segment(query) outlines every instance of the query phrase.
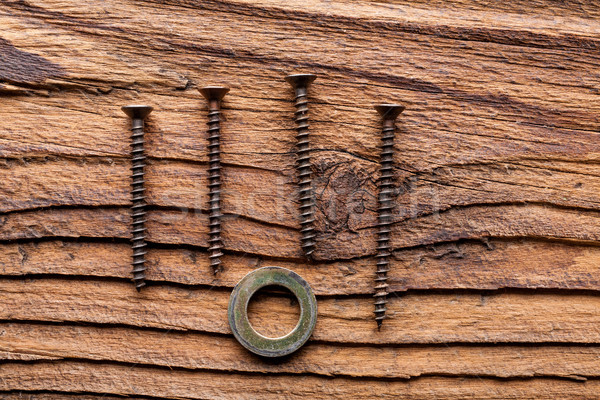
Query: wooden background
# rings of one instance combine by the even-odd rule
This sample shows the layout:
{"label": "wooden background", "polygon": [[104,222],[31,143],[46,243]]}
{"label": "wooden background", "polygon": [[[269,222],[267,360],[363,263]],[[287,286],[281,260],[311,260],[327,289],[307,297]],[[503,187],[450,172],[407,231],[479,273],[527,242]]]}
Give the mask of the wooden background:
{"label": "wooden background", "polygon": [[[362,399],[366,398],[443,399],[600,399],[600,51],[600,4],[592,0],[445,1],[253,0],[112,0],[83,2],[71,0],[14,0],[0,3],[0,399],[105,399],[130,398],[225,399]],[[246,352],[231,335],[225,315],[230,290],[245,273],[265,264],[292,268],[310,282],[319,300],[319,320],[311,342],[283,362],[265,361]],[[372,104],[397,101],[408,106],[400,118],[396,152],[397,192],[388,319],[379,333],[373,319],[372,290],[375,267],[376,179],[380,125]],[[292,91],[282,78],[297,71],[318,74],[310,95],[318,210],[317,262],[311,265],[302,261],[296,198]],[[148,288],[138,295],[130,281],[129,212],[129,123],[119,106],[142,102],[156,107],[147,126],[149,221]],[[223,128],[225,272],[214,279],[206,250],[207,206],[206,104],[195,88],[208,84],[229,84]],[[284,295],[264,295],[252,310],[254,323],[271,333],[293,324],[295,307]]]}

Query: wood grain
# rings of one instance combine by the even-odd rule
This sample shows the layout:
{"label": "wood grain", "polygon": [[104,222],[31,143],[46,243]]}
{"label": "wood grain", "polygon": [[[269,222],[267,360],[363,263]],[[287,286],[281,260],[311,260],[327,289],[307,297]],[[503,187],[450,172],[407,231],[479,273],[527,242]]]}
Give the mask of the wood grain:
{"label": "wood grain", "polygon": [[[441,218],[439,214],[426,215],[418,219],[408,219],[395,225],[396,234],[392,239],[393,249],[402,249],[460,241],[471,240],[488,242],[489,238],[514,239],[528,238],[594,245],[599,236],[600,218],[596,213],[549,207],[541,205],[505,205],[496,207],[479,205],[448,210]],[[123,207],[100,208],[96,207],[82,209],[69,207],[58,209],[51,208],[1,215],[0,240],[74,238],[85,237],[105,239],[110,238],[129,239],[129,210]],[[301,259],[302,255],[299,244],[299,230],[275,224],[265,224],[258,221],[231,214],[223,217],[223,236],[226,249],[233,252],[280,258]],[[207,247],[206,231],[208,218],[206,214],[185,208],[179,209],[161,208],[148,211],[148,240],[158,244]],[[317,250],[317,260],[323,261],[358,258],[374,254],[375,228],[348,231],[344,228],[340,231],[322,235]]]}
{"label": "wood grain", "polygon": [[[213,0],[110,0],[83,4],[70,0],[4,1],[0,6],[0,289],[0,399],[233,398],[598,399],[600,331],[600,210],[599,91],[600,7],[594,1],[483,1]],[[311,342],[281,363],[258,359],[245,351],[233,340],[225,319],[230,289],[248,272],[263,265],[279,265],[296,271],[311,284],[319,300],[319,321]],[[371,105],[397,101],[407,106],[398,123],[394,171],[396,179],[389,319],[377,333],[372,312],[380,122]],[[130,284],[129,213],[129,130],[121,105],[146,102],[156,108],[146,126],[148,217],[148,289],[138,295]],[[313,264],[302,259],[297,211],[292,94],[283,77],[292,72],[311,72],[319,75],[309,93],[317,214],[317,254]],[[232,87],[224,102],[223,143],[224,274],[212,276],[207,256],[206,105],[195,89],[210,83]],[[295,322],[289,299],[276,293],[261,297],[253,321],[272,333]]]}
{"label": "wood grain", "polygon": [[409,378],[434,375],[457,376],[461,375],[506,378],[548,377],[584,380],[600,376],[600,347],[596,346],[501,346],[454,345],[436,346],[386,346],[374,347],[361,345],[342,347],[332,343],[311,343],[281,363],[274,363],[259,357],[247,357],[247,353],[232,337],[199,333],[166,332],[114,327],[97,327],[70,325],[9,324],[3,323],[0,328],[3,340],[0,344],[0,360],[45,360],[50,359],[112,361],[123,363],[198,370],[211,369],[224,371],[299,374],[309,374],[325,376]]}
{"label": "wood grain", "polygon": [[[502,288],[535,289],[568,289],[597,290],[600,284],[598,270],[600,250],[597,246],[533,240],[507,240],[492,239],[485,241],[455,242],[395,251],[388,282],[393,292],[434,289],[457,289],[494,290]],[[206,250],[194,248],[154,248],[149,249],[147,277],[151,282],[210,286],[231,289],[250,271],[265,265],[276,265],[294,270],[308,281],[317,295],[366,295],[372,293],[373,257],[350,260],[307,264],[300,261],[273,259],[241,253],[228,255],[223,258],[226,269],[216,277],[212,274]],[[101,242],[80,239],[76,241],[58,240],[45,240],[0,245],[0,276],[8,277],[45,276],[67,276],[116,278],[127,280],[131,278],[130,249],[128,243]]]}
{"label": "wood grain", "polygon": [[[20,400],[55,400],[59,399],[80,400],[119,400],[123,398],[120,396],[111,396],[104,394],[100,395],[88,394],[74,394],[62,392],[63,393],[51,393],[39,391],[25,392],[27,391],[16,390],[18,391],[6,392],[0,392],[0,399],[11,400],[19,399]],[[147,399],[150,397],[134,396],[128,396],[128,400],[138,400]]]}
{"label": "wood grain", "polygon": [[400,397],[412,399],[428,399],[433,392],[442,399],[463,399],[469,396],[484,399],[538,398],[551,399],[558,397],[570,399],[593,399],[598,394],[598,380],[590,380],[583,383],[549,379],[506,381],[481,378],[462,378],[458,380],[444,377],[427,377],[406,383],[398,380],[386,381],[360,380],[344,378],[326,378],[310,376],[231,374],[203,371],[192,371],[150,368],[141,366],[126,366],[101,363],[95,364],[68,361],[59,363],[15,364],[1,364],[0,369],[3,379],[0,383],[0,390],[34,390],[47,389],[65,392],[89,392],[148,396],[159,391],[164,398],[221,399],[225,398],[254,399],[258,397],[270,399],[280,399],[283,392],[290,399],[310,397],[318,399],[337,398],[360,399],[371,396],[387,399]]}
{"label": "wood grain", "polygon": [[[312,340],[346,343],[442,343],[465,342],[469,343],[524,342],[540,343],[553,342],[600,343],[599,315],[600,297],[593,294],[542,294],[500,293],[486,294],[456,293],[433,293],[390,296],[389,319],[380,333],[372,323],[372,302],[370,296],[319,298],[318,320]],[[225,334],[231,333],[226,319],[230,291],[209,287],[187,288],[163,285],[149,288],[140,294],[131,292],[130,284],[120,282],[43,279],[3,280],[0,291],[5,299],[0,312],[0,320],[66,321],[115,324],[163,329],[188,330]],[[281,298],[269,298],[263,313],[257,316],[257,320],[293,322],[294,315],[283,303]]]}
{"label": "wood grain", "polygon": [[[80,400],[116,400],[123,398],[119,396],[111,396],[103,394],[102,395],[86,394],[74,394],[62,392],[63,393],[52,393],[37,391],[28,392],[19,390],[18,391],[6,392],[0,392],[0,399],[11,400],[19,399],[20,400],[55,400],[59,399]],[[127,398],[131,400],[135,400],[148,399],[148,397],[136,396],[128,396]]]}

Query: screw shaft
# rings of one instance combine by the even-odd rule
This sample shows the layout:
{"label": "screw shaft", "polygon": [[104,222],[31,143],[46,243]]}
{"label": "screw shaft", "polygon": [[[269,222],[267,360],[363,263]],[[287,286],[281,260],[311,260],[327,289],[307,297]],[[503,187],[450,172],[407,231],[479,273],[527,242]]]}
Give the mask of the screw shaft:
{"label": "screw shaft", "polygon": [[145,189],[144,171],[146,163],[146,159],[144,151],[144,119],[151,112],[152,108],[147,106],[129,106],[123,107],[123,111],[132,118],[131,150],[132,170],[131,193],[132,198],[131,213],[132,221],[131,225],[132,264],[133,281],[138,292],[146,285],[145,281],[146,277],[145,256],[147,252],[147,245],[145,232],[146,212]]}
{"label": "screw shaft", "polygon": [[208,140],[209,174],[208,178],[209,196],[209,254],[210,264],[214,274],[222,271],[221,258],[223,255],[223,244],[221,236],[221,220],[223,215],[221,211],[221,140],[220,124],[221,118],[220,103],[222,98],[229,90],[228,88],[216,87],[206,87],[199,90],[209,103],[208,123]]}
{"label": "screw shaft", "polygon": [[297,138],[297,168],[299,191],[299,206],[301,230],[301,246],[306,257],[311,258],[315,249],[315,219],[314,215],[315,199],[312,178],[312,168],[310,155],[311,151],[309,138],[308,109],[307,89],[309,84],[316,78],[314,75],[306,74],[299,75],[290,75],[286,79],[292,86],[295,90],[295,115],[294,119],[296,124]]}
{"label": "screw shaft", "polygon": [[394,185],[393,170],[394,138],[396,130],[394,120],[405,107],[394,105],[382,105],[375,108],[383,117],[382,137],[380,159],[380,171],[378,205],[378,226],[377,249],[377,268],[374,292],[375,318],[379,330],[386,315],[389,289],[387,273],[388,273],[391,254],[390,237],[392,221],[393,197]]}
{"label": "screw shaft", "polygon": [[221,236],[221,170],[220,131],[220,111],[212,109],[209,113],[208,131],[209,135],[208,139],[209,169],[209,207],[210,211],[209,222],[210,233],[209,234],[209,252],[210,264],[215,274],[222,270],[220,257],[223,255],[222,250],[223,246]]}

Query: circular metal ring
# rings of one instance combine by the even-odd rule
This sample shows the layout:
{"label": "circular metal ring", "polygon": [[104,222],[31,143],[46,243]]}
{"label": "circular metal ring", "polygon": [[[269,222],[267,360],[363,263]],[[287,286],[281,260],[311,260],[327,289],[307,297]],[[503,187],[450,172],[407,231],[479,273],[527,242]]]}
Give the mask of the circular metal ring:
{"label": "circular metal ring", "polygon": [[[230,326],[236,339],[246,348],[256,354],[267,357],[281,357],[292,353],[302,346],[312,334],[317,321],[317,305],[315,297],[308,283],[293,271],[279,267],[263,267],[247,274],[236,286],[231,295],[228,310],[228,318]],[[271,285],[284,287],[290,290],[298,300],[300,308],[300,318],[295,328],[289,333],[281,337],[275,338],[265,337],[254,330],[249,321],[247,314],[247,309],[250,299],[259,289]]]}

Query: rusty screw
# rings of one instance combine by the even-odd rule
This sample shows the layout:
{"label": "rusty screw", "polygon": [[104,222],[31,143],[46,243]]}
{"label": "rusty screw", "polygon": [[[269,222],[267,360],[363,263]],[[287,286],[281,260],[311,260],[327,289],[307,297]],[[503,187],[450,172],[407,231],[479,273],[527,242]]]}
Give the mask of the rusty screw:
{"label": "rusty screw", "polygon": [[132,214],[132,236],[131,240],[133,253],[132,262],[133,281],[137,290],[140,291],[145,285],[145,257],[147,244],[145,240],[146,204],[145,200],[144,175],[145,160],[144,149],[144,121],[154,108],[144,105],[131,105],[122,107],[122,111],[130,117],[132,121],[132,141],[131,146],[132,168],[132,179],[131,186],[132,204],[131,208]]}
{"label": "rusty screw", "polygon": [[221,209],[221,159],[220,140],[221,102],[224,96],[228,93],[230,89],[226,87],[208,86],[198,90],[208,100],[209,112],[208,130],[209,176],[209,206],[210,210],[209,221],[209,256],[211,266],[215,275],[222,270],[221,260],[223,245],[221,237],[221,220],[222,216]]}
{"label": "rusty screw", "polygon": [[382,141],[380,157],[380,168],[378,217],[377,262],[377,272],[375,280],[375,291],[374,295],[375,301],[375,317],[379,330],[385,317],[388,291],[387,276],[389,269],[389,260],[391,256],[390,237],[392,218],[391,211],[393,207],[392,203],[393,187],[393,147],[395,128],[395,120],[405,107],[397,104],[382,104],[374,107],[383,118],[382,131]]}
{"label": "rusty screw", "polygon": [[299,191],[301,227],[301,246],[307,258],[311,258],[315,248],[315,237],[316,237],[314,225],[315,220],[314,215],[315,200],[312,182],[312,176],[310,156],[309,130],[308,117],[308,98],[307,100],[308,87],[317,77],[312,74],[296,74],[287,76],[285,79],[291,85],[295,92],[295,118],[297,134],[297,165],[296,165],[299,181]]}

